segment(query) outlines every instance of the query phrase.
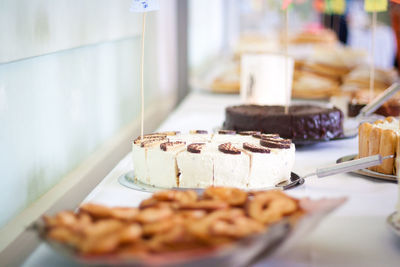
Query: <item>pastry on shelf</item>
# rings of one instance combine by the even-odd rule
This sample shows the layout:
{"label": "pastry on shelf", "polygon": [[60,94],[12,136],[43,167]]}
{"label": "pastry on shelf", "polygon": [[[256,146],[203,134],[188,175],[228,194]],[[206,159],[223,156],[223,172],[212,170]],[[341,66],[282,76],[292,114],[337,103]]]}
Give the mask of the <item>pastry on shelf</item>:
{"label": "pastry on shelf", "polygon": [[[365,66],[361,66],[356,68],[343,78],[343,83],[341,87],[344,92],[348,91],[352,92],[361,90],[365,90],[369,89],[370,85],[370,71],[369,67]],[[397,78],[397,73],[393,70],[387,70],[376,68],[374,73],[374,89],[379,92],[386,89],[394,83]]]}
{"label": "pastry on shelf", "polygon": [[240,67],[238,62],[235,61],[230,64],[225,66],[225,68],[218,74],[216,76],[212,82],[211,87],[212,92],[219,93],[239,93],[240,91]]}
{"label": "pastry on shelf", "polygon": [[312,53],[307,60],[296,60],[293,82],[293,90],[292,94],[294,98],[317,99],[323,99],[342,94],[341,85],[344,77],[358,64],[364,61],[364,54],[357,50],[336,46],[331,48],[321,47],[319,46],[314,48]]}
{"label": "pastry on shelf", "polygon": [[172,188],[176,187],[187,188],[204,188],[210,186],[232,186],[240,188],[251,189],[273,187],[277,184],[290,178],[294,162],[295,145],[290,140],[281,138],[277,135],[262,135],[257,132],[239,132],[222,130],[216,134],[209,134],[205,131],[196,130],[188,134],[174,133],[156,133],[143,136],[143,141],[139,136],[133,143],[132,152],[134,167],[135,179],[146,184],[164,188]]}
{"label": "pastry on shelf", "polygon": [[378,120],[372,124],[367,122],[360,125],[359,130],[359,150],[358,157],[361,158],[373,155],[379,154],[384,157],[394,154],[395,158],[391,158],[385,159],[381,165],[368,168],[371,169],[370,170],[385,174],[393,174],[397,175],[398,171],[395,163],[399,160],[400,144],[400,137],[399,139],[400,128],[399,121],[392,117],[388,117],[383,120]]}
{"label": "pastry on shelf", "polygon": [[330,44],[335,44],[338,42],[337,37],[335,32],[329,29],[321,28],[317,29],[307,29],[296,34],[290,38],[289,37],[289,42],[292,44],[327,44],[332,45]]}
{"label": "pastry on shelf", "polygon": [[296,98],[309,99],[322,99],[331,97],[340,93],[340,84],[338,80],[329,78],[325,76],[319,75],[313,72],[300,69],[295,69],[294,73],[292,91],[292,97]]}

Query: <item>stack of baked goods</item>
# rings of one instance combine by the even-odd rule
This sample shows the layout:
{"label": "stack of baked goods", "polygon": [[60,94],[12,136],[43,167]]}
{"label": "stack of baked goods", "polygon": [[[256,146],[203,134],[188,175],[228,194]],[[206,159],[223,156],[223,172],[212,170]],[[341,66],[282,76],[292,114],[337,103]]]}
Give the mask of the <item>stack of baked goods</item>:
{"label": "stack of baked goods", "polygon": [[216,134],[210,134],[206,131],[196,130],[185,135],[178,132],[167,132],[144,135],[142,140],[139,136],[133,143],[132,152],[134,167],[135,179],[143,183],[163,188],[204,188],[210,186],[231,186],[249,189],[273,187],[279,183],[289,179],[294,162],[295,147],[290,140],[281,138],[276,134],[268,135],[253,131],[244,131],[237,133],[231,130],[225,131],[223,130]]}
{"label": "stack of baked goods", "polygon": [[305,213],[298,200],[290,197],[280,191],[266,191],[246,192],[235,188],[209,187],[201,196],[194,191],[179,191],[173,190],[156,192],[152,197],[141,202],[139,208],[127,207],[109,207],[92,203],[83,204],[77,212],[69,211],[63,211],[53,216],[45,216],[45,238],[50,241],[59,243],[73,248],[78,255],[90,258],[95,258],[101,256],[113,256],[114,264],[116,259],[148,259],[173,252],[176,258],[182,251],[187,257],[191,251],[200,251],[205,250],[209,253],[214,252],[219,248],[225,247],[238,241],[268,232],[270,225],[284,221],[291,228]]}
{"label": "stack of baked goods", "polygon": [[329,140],[335,138],[343,137],[343,114],[338,108],[330,108],[313,105],[298,105],[290,106],[287,113],[285,113],[285,108],[281,106],[240,105],[236,106],[227,107],[225,111],[225,116],[224,129],[242,131],[256,130],[265,133],[276,133],[285,138],[291,138],[293,142],[307,140]]}
{"label": "stack of baked goods", "polygon": [[291,37],[290,36],[289,42],[293,44],[319,44],[332,45],[337,43],[338,42],[337,37],[335,32],[329,29],[321,28],[317,28],[319,29],[307,29],[298,33]]}
{"label": "stack of baked goods", "polygon": [[219,93],[239,93],[240,91],[240,65],[238,61],[233,61],[225,65],[224,68],[219,70],[218,74],[216,75],[214,79],[211,83],[211,88],[212,92]]}
{"label": "stack of baked goods", "polygon": [[[348,111],[348,116],[353,117],[358,115],[361,109],[395,82],[397,78],[397,73],[393,70],[385,70],[377,68],[375,71],[374,80],[374,90],[372,96],[372,98],[369,90],[370,84],[370,70],[365,67],[358,67],[344,77],[344,81],[341,87],[343,94],[349,96]],[[400,93],[393,96],[374,113],[385,116],[400,116]]]}
{"label": "stack of baked goods", "polygon": [[[370,86],[370,69],[366,66],[359,66],[346,75],[343,79],[343,83],[341,87],[343,91],[351,91],[368,90]],[[386,89],[396,81],[397,75],[394,70],[386,70],[378,68],[375,68],[374,77],[374,89],[378,91],[382,91]]]}
{"label": "stack of baked goods", "polygon": [[310,99],[327,98],[341,93],[341,89],[340,87],[345,76],[358,65],[363,63],[365,60],[365,54],[362,52],[348,48],[338,46],[333,48],[319,47],[315,48],[310,58],[302,62],[302,64],[297,64],[294,75],[292,96],[298,98],[306,98]]}
{"label": "stack of baked goods", "polygon": [[[333,36],[331,30],[322,30],[320,31],[305,31],[293,38],[289,48],[289,55],[295,59],[295,67],[293,77],[292,96],[296,98],[315,99],[325,99],[335,95],[341,94],[342,90],[341,86],[346,76],[355,68],[366,63],[366,52],[353,49],[336,44],[336,39],[331,37],[327,38],[323,36]],[[240,89],[240,60],[242,55],[246,53],[256,54],[259,53],[281,53],[282,46],[273,38],[267,38],[264,36],[249,35],[241,37],[234,51],[234,57],[229,64],[225,64],[224,69],[215,73],[210,86],[213,92],[224,93],[239,93]],[[304,43],[313,44],[305,49],[297,44],[306,44]],[[347,84],[355,82],[348,77]]]}
{"label": "stack of baked goods", "polygon": [[399,162],[400,158],[400,140],[399,136],[400,132],[400,128],[399,121],[392,117],[388,117],[383,120],[379,120],[371,124],[367,122],[360,125],[359,130],[359,150],[358,157],[360,158],[378,154],[384,157],[390,155],[394,155],[394,158],[385,159],[381,165],[368,168],[371,169],[370,170],[385,174],[392,174],[397,175],[399,170],[397,169],[396,162]]}

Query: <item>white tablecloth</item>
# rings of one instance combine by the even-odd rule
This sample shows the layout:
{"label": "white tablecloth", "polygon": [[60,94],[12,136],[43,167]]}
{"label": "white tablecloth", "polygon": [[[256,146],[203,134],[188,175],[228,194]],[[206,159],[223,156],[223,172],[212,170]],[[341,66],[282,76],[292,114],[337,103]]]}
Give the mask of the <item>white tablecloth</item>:
{"label": "white tablecloth", "polygon": [[[349,200],[341,207],[324,220],[309,236],[281,255],[277,255],[257,265],[260,266],[400,266],[400,237],[394,235],[386,224],[386,217],[394,211],[397,199],[397,184],[379,181],[349,174],[341,174],[329,177],[319,178],[312,177],[307,179],[306,183],[301,187],[288,191],[290,195],[317,198],[346,196]],[[191,129],[203,129],[211,131],[217,127],[221,126],[224,119],[224,110],[226,106],[239,103],[238,96],[217,95],[195,92],[188,96],[160,127],[159,131],[170,130],[178,130],[185,132]],[[136,206],[143,198],[149,197],[147,193],[140,192],[121,186],[116,179],[120,176],[133,168],[129,153],[84,200],[110,205]],[[306,147],[297,147],[294,172],[303,175],[313,171],[317,167],[333,164],[339,157],[357,153],[357,138],[345,140],[328,142]],[[54,252],[45,245],[41,245],[27,260],[23,266],[70,266],[74,264]]]}

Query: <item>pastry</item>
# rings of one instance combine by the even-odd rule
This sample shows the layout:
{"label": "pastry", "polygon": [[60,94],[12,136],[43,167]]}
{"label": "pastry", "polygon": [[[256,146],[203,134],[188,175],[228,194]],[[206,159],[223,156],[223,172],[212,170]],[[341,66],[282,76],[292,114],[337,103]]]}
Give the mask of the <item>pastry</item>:
{"label": "pastry", "polygon": [[288,114],[285,114],[283,106],[239,105],[241,106],[232,106],[225,109],[225,122],[222,128],[240,131],[245,131],[256,130],[265,133],[276,133],[285,138],[290,138],[294,140],[319,140],[330,139],[343,136],[343,114],[338,108],[326,108],[318,106],[308,105],[300,105],[290,106]]}
{"label": "pastry", "polygon": [[[368,90],[370,86],[370,69],[367,67],[358,67],[353,70],[347,75],[343,77],[343,83],[341,87],[343,91],[349,91]],[[397,75],[394,70],[387,70],[376,68],[374,75],[374,90],[381,91],[386,89],[396,81]]]}
{"label": "pastry", "polygon": [[295,98],[318,99],[328,98],[339,93],[340,91],[340,84],[338,80],[323,76],[317,74],[313,72],[300,69],[296,69],[294,73],[293,81],[292,96]]}
{"label": "pastry", "polygon": [[[359,90],[355,92],[351,93],[350,100],[348,104],[348,116],[353,117],[357,116],[362,108],[367,105],[370,101],[370,94],[369,90],[365,89],[363,90]],[[400,116],[400,93],[397,93],[389,99],[380,107],[374,113],[384,116]],[[376,90],[373,95],[373,99],[377,97],[377,96],[384,91],[380,91]]]}
{"label": "pastry", "polygon": [[[70,211],[62,211],[52,216],[43,216],[43,233],[45,238],[53,243],[58,242],[57,247],[67,249],[70,254],[78,258],[98,265],[102,263],[107,265],[164,266],[186,265],[195,262],[201,257],[206,261],[214,256],[223,255],[227,250],[217,251],[227,245],[250,245],[255,243],[250,239],[262,235],[274,228],[270,228],[273,224],[284,223],[288,233],[309,211],[303,208],[303,201],[293,198],[278,190],[246,192],[236,188],[226,187],[208,187],[201,195],[193,190],[180,191],[174,190],[160,191],[155,193],[149,198],[142,201],[139,207],[110,207],[94,203],[86,203],[80,206],[76,212]],[[205,266],[200,262],[197,266]],[[158,256],[158,260],[153,260]],[[191,256],[194,261],[190,261]]]}
{"label": "pastry", "polygon": [[388,117],[384,120],[379,120],[372,124],[366,122],[360,125],[359,130],[359,152],[358,157],[360,158],[378,154],[384,157],[391,155],[396,156],[393,158],[385,159],[382,164],[378,166],[371,167],[368,169],[385,174],[397,174],[396,161],[399,161],[399,151],[400,141],[399,137],[400,129],[398,120],[392,117]]}
{"label": "pastry", "polygon": [[144,183],[159,187],[168,188],[180,187],[185,188],[204,188],[210,186],[232,186],[240,188],[261,188],[272,187],[289,178],[294,162],[295,145],[289,140],[281,138],[277,135],[262,135],[257,132],[247,132],[236,134],[231,131],[222,131],[216,134],[209,134],[198,130],[187,134],[166,135],[162,133],[149,135],[145,135],[142,140],[138,137],[133,143],[132,154],[136,179]]}
{"label": "pastry", "polygon": [[293,44],[333,44],[337,43],[337,39],[336,34],[335,32],[329,29],[317,29],[313,30],[306,30],[301,32],[297,34],[288,41]]}

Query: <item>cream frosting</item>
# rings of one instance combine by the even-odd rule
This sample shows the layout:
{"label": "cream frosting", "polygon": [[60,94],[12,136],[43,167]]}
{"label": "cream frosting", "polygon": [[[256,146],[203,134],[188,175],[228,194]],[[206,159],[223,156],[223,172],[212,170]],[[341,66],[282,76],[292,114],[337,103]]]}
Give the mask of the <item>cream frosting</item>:
{"label": "cream frosting", "polygon": [[[269,148],[270,153],[253,152],[243,148],[243,143],[248,143],[253,145],[260,146],[260,139],[251,136],[224,134],[190,134],[167,136],[165,142],[184,141],[185,145],[175,149],[162,150],[159,144],[153,146],[141,147],[140,142],[133,144],[132,155],[134,165],[135,177],[140,181],[155,186],[169,188],[177,187],[186,188],[204,188],[210,186],[231,186],[246,189],[252,189],[273,187],[278,183],[289,178],[294,164],[295,154],[295,145],[291,144],[290,149],[281,149]],[[219,149],[219,145],[230,142],[233,146],[241,151],[237,154],[232,154],[228,151],[223,152]],[[189,152],[187,146],[194,143],[204,143],[200,153]]]}

